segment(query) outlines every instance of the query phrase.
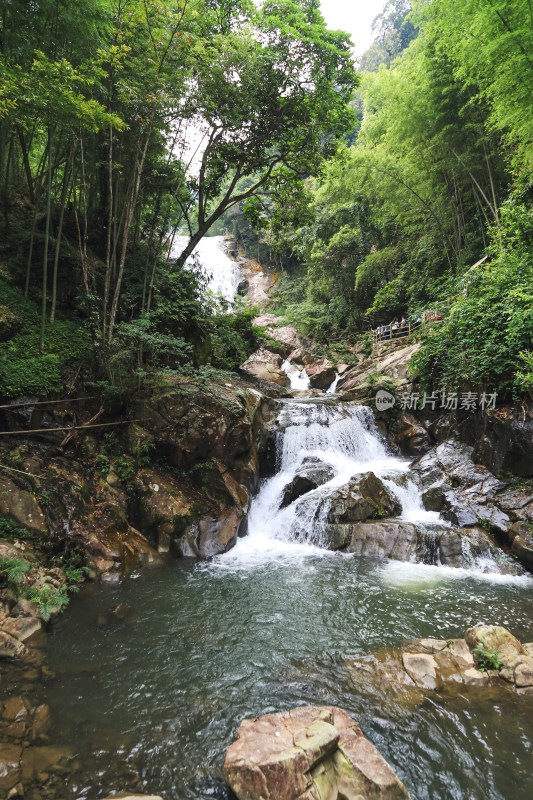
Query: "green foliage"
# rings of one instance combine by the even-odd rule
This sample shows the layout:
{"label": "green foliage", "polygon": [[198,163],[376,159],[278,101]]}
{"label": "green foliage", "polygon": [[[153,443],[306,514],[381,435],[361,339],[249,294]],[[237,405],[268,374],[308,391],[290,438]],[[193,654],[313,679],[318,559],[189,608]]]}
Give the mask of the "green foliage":
{"label": "green foliage", "polygon": [[212,350],[212,363],[214,367],[229,370],[234,370],[247,359],[250,354],[256,350],[260,342],[260,337],[252,322],[258,311],[243,306],[228,314],[215,314],[209,320],[209,332]]}
{"label": "green foliage", "polygon": [[25,559],[16,557],[8,557],[2,556],[0,559],[0,580],[9,588],[18,594],[23,577],[30,569],[30,565]]}
{"label": "green foliage", "polygon": [[95,455],[95,461],[96,467],[100,473],[103,477],[107,476],[110,470],[111,465],[109,456],[105,453],[99,453]]}
{"label": "green foliage", "polygon": [[516,373],[519,363],[527,363],[533,348],[533,250],[533,210],[524,200],[522,193],[516,191],[502,207],[500,224],[492,228],[492,244],[488,261],[473,268],[457,283],[457,295],[442,323],[423,337],[423,348],[415,357],[415,365],[421,376],[425,386],[457,388],[470,387],[486,392],[519,393],[528,387],[527,374]]}
{"label": "green foliage", "polygon": [[516,384],[518,391],[526,393],[526,391],[533,400],[533,352],[519,352],[519,364],[522,368],[515,373]]}
{"label": "green foliage", "polygon": [[133,460],[127,456],[123,455],[116,458],[113,463],[117,473],[122,482],[127,486],[130,484],[136,472],[136,466]]}
{"label": "green foliage", "polygon": [[0,289],[3,299],[17,318],[20,327],[17,333],[6,341],[0,343],[0,394],[6,397],[11,397],[27,394],[35,394],[39,395],[63,390],[70,376],[74,375],[89,356],[90,348],[90,340],[88,334],[80,324],[72,321],[58,320],[46,333],[44,353],[39,353],[39,312],[35,304],[24,296],[20,291],[0,278]]}
{"label": "green foliage", "polygon": [[475,655],[479,671],[484,672],[488,670],[499,670],[502,666],[502,662],[498,651],[493,651],[486,648],[483,644],[478,644],[473,650],[473,654]]}
{"label": "green foliage", "polygon": [[31,602],[38,605],[40,615],[44,622],[48,622],[50,620],[52,613],[61,613],[68,605],[69,602],[68,591],[78,591],[78,587],[64,584],[59,587],[54,587],[49,584],[46,584],[38,590],[28,590],[26,595]]}
{"label": "green foliage", "polygon": [[459,81],[477,87],[477,99],[487,100],[490,116],[490,125],[504,136],[512,159],[517,167],[527,169],[530,174],[533,167],[533,122],[531,111],[533,28],[531,21],[531,5],[529,0],[492,0],[480,3],[476,0],[461,0],[460,4],[452,0],[416,0],[414,19],[438,42],[438,46],[452,61],[454,73]]}
{"label": "green foliage", "polygon": [[155,447],[154,443],[147,440],[144,440],[132,448],[132,453],[139,467],[146,466],[150,466],[151,462],[151,452]]}
{"label": "green foliage", "polygon": [[33,540],[40,539],[45,534],[38,533],[19,526],[12,520],[0,516],[0,540],[10,540],[14,539]]}

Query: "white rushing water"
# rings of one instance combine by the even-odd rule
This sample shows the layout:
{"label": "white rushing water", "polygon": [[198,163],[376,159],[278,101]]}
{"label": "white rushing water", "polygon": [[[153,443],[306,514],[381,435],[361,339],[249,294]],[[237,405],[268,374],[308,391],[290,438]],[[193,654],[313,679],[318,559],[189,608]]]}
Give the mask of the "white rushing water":
{"label": "white rushing water", "polygon": [[[187,260],[185,266],[191,268],[197,261],[201,266],[208,280],[208,290],[215,295],[219,295],[226,301],[230,303],[234,302],[239,284],[243,277],[242,266],[237,262],[231,260],[223,249],[225,237],[221,236],[203,237]],[[188,236],[175,236],[170,258],[177,258],[187,244]]]}
{"label": "white rushing water", "polygon": [[337,373],[335,378],[331,385],[329,387],[326,392],[326,394],[334,394],[336,391],[337,386],[341,376]]}
{"label": "white rushing water", "polygon": [[[437,512],[425,511],[419,489],[409,476],[409,460],[391,455],[384,439],[375,426],[373,412],[368,407],[313,399],[283,402],[278,419],[277,450],[278,470],[274,476],[264,481],[252,502],[248,518],[248,532],[229,552],[215,559],[216,564],[228,568],[246,568],[274,562],[284,564],[319,555],[325,558],[351,557],[321,548],[332,494],[353,477],[370,471],[379,477],[401,504],[399,519],[416,524],[428,538],[451,527]],[[385,581],[407,585],[430,585],[440,580],[482,576],[484,580],[511,582],[529,580],[522,575],[504,574],[490,552],[478,555],[466,536],[463,546],[464,568],[390,561],[380,567]],[[282,507],[285,492],[306,459],[317,459],[321,468],[327,470],[326,482]]]}
{"label": "white rushing water", "polygon": [[281,368],[287,375],[289,377],[291,389],[296,390],[308,390],[310,387],[310,379],[304,367],[301,367],[286,360],[282,363]]}

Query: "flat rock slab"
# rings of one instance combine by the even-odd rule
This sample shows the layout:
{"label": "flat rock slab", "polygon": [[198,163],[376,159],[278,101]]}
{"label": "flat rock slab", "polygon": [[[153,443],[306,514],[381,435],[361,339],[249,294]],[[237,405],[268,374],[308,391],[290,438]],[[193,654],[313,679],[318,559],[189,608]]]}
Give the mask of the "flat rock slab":
{"label": "flat rock slab", "polygon": [[237,733],[236,741],[228,748],[223,768],[224,778],[240,800],[332,800],[339,797],[348,800],[408,800],[410,796],[389,765],[374,746],[364,736],[358,724],[343,710],[333,707],[317,707],[307,706],[276,714],[267,714],[254,719],[243,720]]}
{"label": "flat rock slab", "polygon": [[402,656],[403,665],[407,673],[417,685],[431,689],[435,688],[437,683],[437,663],[434,657],[426,653],[404,653]]}

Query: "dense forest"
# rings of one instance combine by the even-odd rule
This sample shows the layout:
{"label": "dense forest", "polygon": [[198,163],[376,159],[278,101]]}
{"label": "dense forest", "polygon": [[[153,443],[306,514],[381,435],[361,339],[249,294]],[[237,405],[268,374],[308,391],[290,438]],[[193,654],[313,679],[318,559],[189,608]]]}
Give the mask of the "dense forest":
{"label": "dense forest", "polygon": [[[531,183],[533,170],[533,25],[527,0],[464,0],[390,0],[374,23],[375,41],[355,68],[348,34],[327,30],[317,0],[269,0],[258,7],[250,0],[149,0],[46,0],[34,3],[5,1],[1,17],[0,168],[1,227],[0,392],[5,396],[56,391],[86,380],[106,387],[131,388],[160,369],[234,368],[259,344],[246,307],[225,315],[202,291],[202,275],[182,268],[198,241],[207,233],[232,233],[253,254],[282,272],[275,300],[278,312],[320,344],[350,342],[393,318],[438,307],[444,324],[425,341],[416,365],[425,386],[485,387],[517,398],[533,389],[533,220]],[[187,235],[187,247],[169,259],[174,233]]]}

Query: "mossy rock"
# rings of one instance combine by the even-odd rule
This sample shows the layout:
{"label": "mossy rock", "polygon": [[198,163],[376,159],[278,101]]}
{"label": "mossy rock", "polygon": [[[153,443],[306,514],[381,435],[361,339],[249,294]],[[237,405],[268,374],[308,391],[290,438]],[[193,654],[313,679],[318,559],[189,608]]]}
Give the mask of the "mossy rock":
{"label": "mossy rock", "polygon": [[0,304],[0,342],[6,341],[13,337],[22,327],[22,323],[8,307]]}

